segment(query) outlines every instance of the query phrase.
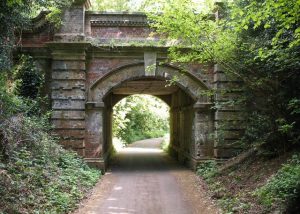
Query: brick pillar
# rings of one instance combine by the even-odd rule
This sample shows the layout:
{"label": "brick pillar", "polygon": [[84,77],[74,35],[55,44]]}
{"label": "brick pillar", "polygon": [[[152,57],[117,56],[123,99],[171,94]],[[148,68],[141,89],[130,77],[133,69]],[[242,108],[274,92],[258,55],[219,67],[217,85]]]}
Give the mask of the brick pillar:
{"label": "brick pillar", "polygon": [[215,65],[214,72],[214,89],[216,90],[215,101],[218,107],[215,113],[215,132],[214,155],[217,158],[228,158],[236,155],[236,153],[240,150],[239,146],[235,142],[240,139],[242,132],[243,134],[242,119],[242,110],[241,106],[237,105],[231,106],[233,105],[225,104],[229,101],[233,101],[237,99],[240,95],[242,91],[241,86],[242,82],[236,77],[226,75],[218,65]]}
{"label": "brick pillar", "polygon": [[194,108],[193,133],[194,138],[193,157],[195,164],[204,160],[211,159],[213,156],[213,131],[214,133],[213,126],[213,112],[211,108],[211,104],[203,103],[196,103],[193,108]]}
{"label": "brick pillar", "polygon": [[180,108],[179,119],[179,141],[180,145],[179,149],[178,158],[179,162],[184,163],[190,164],[192,158],[192,145],[194,145],[193,128],[193,122],[194,114],[192,106],[186,106]]}
{"label": "brick pillar", "polygon": [[171,107],[170,110],[170,147],[169,147],[171,155],[177,158],[178,157],[179,141],[179,109],[176,107]]}
{"label": "brick pillar", "polygon": [[52,75],[51,90],[52,110],[53,110],[51,119],[54,126],[54,132],[60,137],[60,141],[63,146],[74,150],[82,156],[85,156],[85,142],[84,138],[85,134],[85,102],[86,80],[85,50],[85,46],[76,45],[76,48],[72,44],[66,45],[57,44],[53,43],[48,45],[52,50]]}
{"label": "brick pillar", "polygon": [[105,108],[104,103],[98,103],[90,102],[92,103],[87,103],[86,108],[87,106],[86,113],[86,118],[85,147],[85,153],[86,151],[85,159],[89,164],[95,166],[104,170],[105,168],[105,152],[105,148],[103,148],[104,143],[105,125],[104,127],[105,112]]}

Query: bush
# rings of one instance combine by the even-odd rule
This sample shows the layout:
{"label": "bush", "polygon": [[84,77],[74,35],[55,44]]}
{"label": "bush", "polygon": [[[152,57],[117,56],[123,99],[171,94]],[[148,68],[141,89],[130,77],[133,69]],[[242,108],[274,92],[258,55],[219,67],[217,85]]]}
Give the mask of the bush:
{"label": "bush", "polygon": [[275,204],[279,204],[283,206],[288,206],[287,202],[292,203],[299,196],[300,192],[300,154],[296,154],[289,160],[287,164],[284,164],[280,170],[263,186],[256,190],[255,193],[259,198],[262,204],[268,207],[270,207]]}
{"label": "bush", "polygon": [[14,71],[13,77],[15,84],[15,90],[16,94],[25,98],[27,98],[36,99],[38,96],[40,92],[40,88],[41,88],[44,81],[44,75],[37,69],[34,61],[32,57],[24,55],[22,55],[20,59],[18,64],[15,66]]}
{"label": "bush", "polygon": [[82,159],[77,156],[74,152],[64,150],[50,134],[51,129],[47,114],[43,115],[40,111],[32,111],[33,107],[39,108],[38,101],[25,98],[19,97],[7,91],[7,79],[4,75],[0,75],[0,210],[4,213],[65,213],[74,209],[76,204],[92,186],[96,183],[100,176],[100,172],[94,169],[90,169]]}
{"label": "bush", "polygon": [[21,114],[2,121],[0,128],[1,133],[0,152],[0,209],[7,213],[66,213],[74,208],[79,199],[83,198],[84,194],[96,183],[101,173],[97,170],[91,169],[73,152],[64,150],[60,145],[56,144],[55,140],[48,134],[47,124],[47,120],[35,117],[26,117]]}
{"label": "bush", "polygon": [[200,164],[197,168],[197,174],[201,176],[207,181],[212,178],[216,176],[218,172],[217,164],[216,161],[212,160],[208,160]]}

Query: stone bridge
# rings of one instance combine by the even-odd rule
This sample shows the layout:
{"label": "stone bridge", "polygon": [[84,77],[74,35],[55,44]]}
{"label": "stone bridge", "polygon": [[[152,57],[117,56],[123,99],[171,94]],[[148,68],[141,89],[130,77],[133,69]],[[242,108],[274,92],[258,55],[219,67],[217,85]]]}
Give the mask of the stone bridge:
{"label": "stone bridge", "polygon": [[[148,94],[156,96],[169,105],[170,109],[170,146],[172,154],[181,162],[186,163],[194,167],[199,162],[211,158],[223,159],[234,155],[236,149],[232,143],[239,137],[242,130],[239,125],[240,117],[240,112],[237,108],[225,107],[216,110],[212,108],[216,102],[222,102],[237,96],[235,92],[217,93],[213,96],[208,96],[206,92],[212,89],[221,89],[239,86],[240,82],[231,78],[227,78],[217,65],[210,64],[204,65],[193,63],[182,65],[176,65],[168,63],[168,42],[159,37],[149,26],[145,15],[140,13],[113,13],[88,11],[90,1],[80,1],[64,12],[63,25],[59,30],[54,30],[45,18],[47,13],[42,13],[34,19],[32,29],[23,33],[21,43],[18,52],[32,55],[35,59],[40,70],[46,74],[46,89],[51,100],[52,118],[55,134],[59,136],[61,144],[66,148],[73,149],[92,165],[102,168],[107,164],[112,150],[112,109],[115,104],[126,96],[134,94]],[[226,124],[225,128],[219,128]]]}

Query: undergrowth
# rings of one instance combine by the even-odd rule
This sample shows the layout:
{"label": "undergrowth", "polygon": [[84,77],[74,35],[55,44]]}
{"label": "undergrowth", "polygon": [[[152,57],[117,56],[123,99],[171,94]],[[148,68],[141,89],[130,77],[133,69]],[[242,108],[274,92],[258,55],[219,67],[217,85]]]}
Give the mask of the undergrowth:
{"label": "undergrowth", "polygon": [[0,209],[4,213],[65,213],[75,208],[78,201],[83,198],[86,192],[98,181],[100,174],[99,170],[91,169],[73,152],[65,150],[59,145],[55,141],[48,133],[45,129],[46,121],[40,118],[28,117],[21,115],[10,118],[1,122],[0,165]]}
{"label": "undergrowth", "polygon": [[288,162],[281,167],[275,175],[271,177],[265,185],[257,189],[254,193],[254,195],[258,196],[262,204],[271,209],[274,204],[280,204],[280,206],[284,210],[296,202],[295,201],[300,193],[300,154],[294,154]]}
{"label": "undergrowth", "polygon": [[[261,175],[261,173],[267,173],[267,169],[265,167],[271,164],[272,160],[266,160],[262,162],[263,158],[259,156],[251,157],[251,160],[241,163],[225,171],[220,171],[216,162],[213,160],[206,161],[200,164],[197,170],[197,174],[205,180],[211,193],[211,197],[214,198],[225,213],[268,213],[272,212],[289,213],[298,213],[300,209],[299,205],[300,181],[300,153],[293,154],[288,161],[283,162],[282,166],[275,167],[274,163],[268,167],[273,168],[273,172],[269,174],[269,178],[265,181],[266,176]],[[256,173],[246,170],[257,169]]]}
{"label": "undergrowth", "polygon": [[40,112],[40,102],[26,97],[22,97],[8,91],[7,80],[4,76],[0,76],[0,214],[37,213],[67,213],[76,208],[76,204],[82,199],[87,192],[98,180],[100,176],[100,171],[89,168],[83,160],[75,153],[64,149],[58,144],[56,139],[51,134],[51,128],[49,122],[49,114]]}

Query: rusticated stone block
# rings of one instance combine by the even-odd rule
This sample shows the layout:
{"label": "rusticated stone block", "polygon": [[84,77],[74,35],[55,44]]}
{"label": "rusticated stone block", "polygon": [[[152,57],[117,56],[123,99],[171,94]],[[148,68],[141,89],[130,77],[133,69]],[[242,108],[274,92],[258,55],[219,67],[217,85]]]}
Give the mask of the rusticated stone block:
{"label": "rusticated stone block", "polygon": [[52,120],[52,124],[53,124],[55,128],[60,129],[68,129],[72,128],[85,129],[85,121],[83,120]]}
{"label": "rusticated stone block", "polygon": [[233,139],[238,140],[242,135],[243,131],[241,130],[219,130],[221,131],[216,131],[216,136],[217,138],[226,139],[235,140]]}
{"label": "rusticated stone block", "polygon": [[236,156],[240,151],[240,149],[236,148],[215,148],[214,151],[214,156],[217,158],[230,158]]}
{"label": "rusticated stone block", "polygon": [[74,89],[78,88],[84,90],[85,88],[85,81],[83,80],[53,80],[51,84],[51,88],[54,89]]}
{"label": "rusticated stone block", "polygon": [[231,75],[226,74],[222,72],[215,72],[214,75],[214,82],[219,81],[223,82],[224,80],[225,82],[232,81],[239,81],[239,78],[237,76]]}
{"label": "rusticated stone block", "polygon": [[85,80],[85,74],[86,76],[85,72],[81,71],[52,71],[52,79],[55,80],[69,80],[67,79],[76,80]]}
{"label": "rusticated stone block", "polygon": [[214,122],[214,126],[218,131],[218,129],[227,130],[243,130],[245,128],[245,124],[243,124],[241,120],[218,120],[220,121],[216,121]]}
{"label": "rusticated stone block", "polygon": [[84,140],[80,139],[68,139],[66,140],[61,140],[60,143],[62,145],[66,148],[85,148],[85,145]]}
{"label": "rusticated stone block", "polygon": [[86,97],[85,90],[78,88],[74,88],[72,89],[56,89],[52,90],[51,97],[53,100],[70,99],[81,100],[85,100]]}
{"label": "rusticated stone block", "polygon": [[218,101],[235,101],[237,100],[242,96],[238,93],[216,93],[215,96],[215,100]]}
{"label": "rusticated stone block", "polygon": [[52,69],[55,70],[84,70],[82,71],[86,70],[86,68],[85,61],[64,61],[56,60],[52,62]]}
{"label": "rusticated stone block", "polygon": [[237,111],[235,112],[240,111],[244,110],[242,109],[244,108],[240,105],[229,103],[228,103],[224,101],[220,101],[218,102],[219,108],[218,106],[218,111],[223,111],[223,112],[227,111],[230,112],[228,111],[232,112]]}
{"label": "rusticated stone block", "polygon": [[216,111],[215,116],[215,120],[243,120],[243,112],[237,111],[230,112],[226,111],[224,112],[220,111]]}
{"label": "rusticated stone block", "polygon": [[213,150],[210,148],[200,147],[202,148],[198,148],[196,152],[195,157],[197,159],[201,158],[210,157],[213,155]]}
{"label": "rusticated stone block", "polygon": [[214,82],[214,88],[217,89],[222,89],[220,90],[226,89],[224,90],[233,89],[238,89],[238,90],[242,89],[242,84],[244,84],[240,81],[234,81],[236,82],[231,81],[225,82],[226,81],[220,82],[222,81],[216,81],[218,82]]}
{"label": "rusticated stone block", "polygon": [[52,111],[52,113],[51,118],[54,119],[68,119],[72,120],[77,119],[85,119],[85,111],[69,111],[56,110]]}
{"label": "rusticated stone block", "polygon": [[84,139],[85,134],[85,130],[83,129],[56,129],[55,132],[56,135],[60,137],[68,139],[68,138],[73,139]]}
{"label": "rusticated stone block", "polygon": [[52,103],[52,109],[55,110],[64,110],[62,109],[71,110],[84,110],[85,108],[85,100],[72,100],[68,99],[70,100],[53,100]]}

